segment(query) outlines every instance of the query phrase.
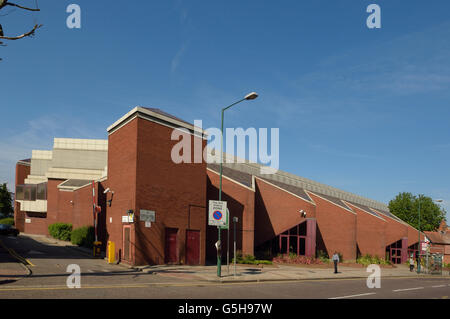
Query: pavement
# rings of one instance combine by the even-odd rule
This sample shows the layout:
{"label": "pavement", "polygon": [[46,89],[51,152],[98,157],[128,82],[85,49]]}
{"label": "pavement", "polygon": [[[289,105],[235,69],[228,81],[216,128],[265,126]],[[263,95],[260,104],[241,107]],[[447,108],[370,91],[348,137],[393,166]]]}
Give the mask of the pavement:
{"label": "pavement", "polygon": [[[152,279],[157,281],[223,283],[300,281],[305,280],[346,279],[367,278],[370,274],[365,267],[357,268],[340,264],[338,268],[338,274],[334,274],[332,266],[294,265],[237,265],[235,270],[233,265],[222,265],[222,274],[219,279],[216,265],[204,266],[168,265],[146,266],[131,266],[124,264],[109,264],[104,260],[92,257],[92,250],[76,246],[70,243],[39,235],[20,235],[16,241],[31,241],[47,247],[67,247],[71,254],[83,255],[83,259],[95,261],[95,269],[104,268],[111,272],[127,270],[142,274],[153,275]],[[20,260],[14,256],[19,253],[8,254],[6,249],[0,245],[0,280],[24,277],[33,269],[27,262],[32,263],[24,257]],[[396,265],[395,268],[381,268],[381,278],[422,278],[431,277],[450,278],[449,272],[444,270],[443,275],[435,275],[419,274],[409,271],[409,267],[405,265]],[[37,251],[23,250],[24,256],[32,258]],[[9,242],[12,243],[13,238],[8,237]],[[74,259],[73,255],[66,257]],[[21,248],[15,248],[20,252]]]}
{"label": "pavement", "polygon": [[5,245],[3,243],[0,238],[0,284],[8,283],[17,281],[20,278],[30,275],[30,271],[25,265],[18,255],[16,255],[15,252]]}
{"label": "pavement", "polygon": [[[278,265],[270,267],[263,267],[244,265],[236,265],[236,275],[232,265],[229,271],[227,266],[222,266],[222,271],[220,279],[217,275],[217,266],[169,266],[165,265],[153,266],[130,267],[145,273],[156,274],[161,277],[167,277],[176,278],[188,281],[219,282],[225,283],[240,282],[265,282],[272,281],[276,282],[289,281],[314,280],[335,279],[347,279],[366,278],[373,272],[367,272],[365,267],[359,268],[347,267],[342,263],[338,268],[338,274],[334,274],[334,268],[315,268],[311,266],[306,267],[293,265]],[[419,274],[410,271],[408,266],[400,265],[395,268],[381,268],[381,278],[421,278],[430,277],[430,275],[424,274]],[[432,275],[436,277],[450,278],[449,273],[441,275]]]}
{"label": "pavement", "polygon": [[[123,264],[108,264],[103,258],[93,258],[91,250],[43,236],[21,235],[16,238],[0,236],[0,240],[5,246],[0,245],[0,299],[119,299],[223,299],[267,299],[380,298],[430,298],[447,299],[450,295],[450,276],[416,274],[403,265],[393,268],[381,268],[382,285],[380,289],[370,289],[367,284],[368,273],[365,268],[343,264],[339,265],[339,273],[334,275],[332,266],[263,265],[263,267],[250,265],[237,265],[235,277],[233,266],[222,265],[222,278],[217,277],[216,266],[195,266],[173,265],[145,266],[134,267]],[[74,265],[80,269],[80,281],[78,289],[70,289],[74,279],[72,271]]]}

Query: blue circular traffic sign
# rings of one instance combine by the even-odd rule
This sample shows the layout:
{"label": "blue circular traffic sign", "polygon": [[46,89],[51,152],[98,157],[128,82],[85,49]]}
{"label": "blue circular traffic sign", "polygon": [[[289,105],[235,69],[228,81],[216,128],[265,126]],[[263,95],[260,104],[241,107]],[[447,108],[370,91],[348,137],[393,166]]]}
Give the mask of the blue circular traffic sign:
{"label": "blue circular traffic sign", "polygon": [[219,211],[215,211],[213,214],[213,218],[216,220],[220,221],[221,220],[223,216],[221,212]]}

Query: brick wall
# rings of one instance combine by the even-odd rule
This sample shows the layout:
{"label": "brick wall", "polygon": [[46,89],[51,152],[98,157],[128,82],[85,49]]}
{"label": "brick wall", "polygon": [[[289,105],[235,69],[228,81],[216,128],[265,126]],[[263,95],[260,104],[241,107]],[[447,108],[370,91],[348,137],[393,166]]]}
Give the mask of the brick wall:
{"label": "brick wall", "polygon": [[256,207],[255,214],[255,245],[258,246],[295,226],[307,220],[301,216],[299,210],[304,210],[307,214],[307,218],[316,218],[316,208],[314,204],[306,201],[295,196],[262,180],[257,178],[256,181],[256,199],[255,203]]}
{"label": "brick wall", "polygon": [[388,246],[402,239],[403,238],[407,238],[408,236],[408,227],[405,225],[388,217],[383,217],[386,221],[385,237],[386,239],[386,246]]}
{"label": "brick wall", "polygon": [[[18,163],[16,164],[15,181],[15,185],[23,185],[25,180],[30,173],[30,166]],[[24,232],[25,226],[25,212],[21,211],[20,208],[20,204],[16,202],[15,204],[14,211],[15,226],[20,232]]]}
{"label": "brick wall", "polygon": [[[177,164],[172,161],[171,154],[173,146],[179,141],[171,141],[172,128],[161,125],[142,119],[138,119],[137,154],[137,181],[136,216],[139,216],[139,209],[156,211],[156,223],[152,224],[151,228],[146,228],[145,223],[138,218],[135,224],[136,236],[136,264],[164,263],[165,241],[165,234],[166,228],[178,228],[177,239],[177,248],[178,262],[184,264],[186,260],[185,250],[186,246],[186,230],[200,231],[200,264],[205,264],[206,226],[206,163],[193,163],[195,157],[191,157],[191,163],[185,163]],[[194,138],[202,145],[202,151],[206,144],[206,140],[190,135],[185,136],[191,139],[191,149],[194,150]]]}
{"label": "brick wall", "polygon": [[[106,222],[108,238],[116,243],[116,253],[123,249],[123,226],[121,219],[131,208],[135,213],[136,222],[130,225],[132,246],[130,263],[137,264],[163,264],[165,260],[165,238],[166,228],[177,228],[177,259],[179,263],[185,263],[186,229],[200,231],[200,264],[205,263],[206,227],[206,163],[196,164],[175,164],[171,158],[172,147],[179,141],[171,141],[172,128],[142,119],[137,118],[109,135],[108,170],[108,186],[114,193],[113,205],[107,208]],[[139,220],[140,209],[156,211],[156,222],[152,224],[150,228],[145,228],[145,223]],[[110,217],[114,219],[112,223],[108,222]],[[206,141],[201,141],[204,146]]]}
{"label": "brick wall", "polygon": [[353,213],[322,198],[310,192],[308,192],[313,200],[316,204],[316,215],[318,231],[318,238],[320,235],[322,239],[329,256],[330,256],[336,251],[341,253],[346,260],[355,260],[357,248],[356,247],[356,213]]}
{"label": "brick wall", "polygon": [[377,256],[384,259],[385,257],[385,233],[386,221],[380,218],[374,216],[368,213],[356,206],[348,204],[357,215],[357,243],[361,256],[368,254],[373,256]]}
{"label": "brick wall", "polygon": [[[255,215],[255,192],[249,188],[223,177],[222,180],[222,200],[227,202],[227,207],[230,212],[230,256],[232,256],[233,243],[234,237],[233,233],[234,229],[233,217],[238,217],[236,237],[236,249],[244,254],[254,255],[254,241],[255,231],[254,227]],[[207,196],[208,200],[218,200],[219,196],[220,179],[220,175],[213,171],[207,170],[208,180],[208,191]],[[211,226],[207,226],[207,256],[209,260],[215,260],[217,253],[214,245],[218,238],[218,234],[217,227]],[[228,231],[222,231],[222,254],[224,259],[226,257],[228,238]]]}
{"label": "brick wall", "polygon": [[[137,118],[108,136],[108,186],[114,193],[112,204],[106,211],[106,237],[115,244],[116,254],[116,260],[120,257],[122,252],[123,232],[122,216],[125,216],[128,210],[135,210],[136,206],[136,180],[137,158]],[[134,249],[132,245],[132,254]],[[110,217],[112,221],[110,224]]]}

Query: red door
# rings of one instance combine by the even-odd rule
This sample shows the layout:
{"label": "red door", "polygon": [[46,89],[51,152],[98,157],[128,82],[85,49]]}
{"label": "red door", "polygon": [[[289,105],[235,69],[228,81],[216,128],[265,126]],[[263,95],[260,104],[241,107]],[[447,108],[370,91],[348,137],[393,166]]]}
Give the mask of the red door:
{"label": "red door", "polygon": [[188,230],[186,232],[186,263],[189,265],[196,265],[200,264],[200,231]]}
{"label": "red door", "polygon": [[166,228],[165,234],[165,263],[176,263],[178,262],[177,253],[177,235],[178,229],[170,228]]}

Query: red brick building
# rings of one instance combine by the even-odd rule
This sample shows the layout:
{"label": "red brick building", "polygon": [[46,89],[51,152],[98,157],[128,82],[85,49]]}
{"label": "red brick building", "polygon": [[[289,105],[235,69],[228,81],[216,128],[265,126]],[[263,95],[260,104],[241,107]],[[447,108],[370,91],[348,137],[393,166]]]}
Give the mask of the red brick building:
{"label": "red brick building", "polygon": [[[16,166],[16,197],[15,216],[16,224],[21,232],[48,235],[48,225],[58,222],[72,223],[74,228],[94,224],[93,204],[101,207],[98,222],[98,235],[104,250],[108,241],[115,242],[117,260],[131,264],[205,264],[208,260],[215,261],[216,255],[217,227],[208,226],[208,200],[218,200],[219,176],[219,165],[196,160],[193,154],[190,162],[175,163],[172,158],[173,148],[180,141],[173,137],[174,129],[182,129],[193,150],[199,145],[205,149],[206,139],[203,132],[189,123],[156,109],[136,107],[108,128],[108,140],[55,139],[53,151],[33,151],[31,160],[18,162]],[[417,249],[417,231],[391,214],[385,204],[284,172],[267,175],[261,173],[261,164],[246,163],[224,163],[223,176],[223,200],[227,201],[231,219],[237,217],[237,247],[242,253],[267,257],[282,253],[292,253],[308,256],[341,253],[344,259],[353,260],[362,255],[369,254],[389,259],[396,263],[406,261],[409,252]],[[233,223],[230,227],[231,238],[227,238],[228,232],[222,230],[222,254],[225,259],[228,242],[232,243]]]}
{"label": "red brick building", "polygon": [[425,234],[427,238],[430,242],[430,253],[437,253],[443,255],[443,262],[446,264],[450,264],[450,230],[445,221],[442,221],[439,228],[436,232],[430,232],[426,231]]}

